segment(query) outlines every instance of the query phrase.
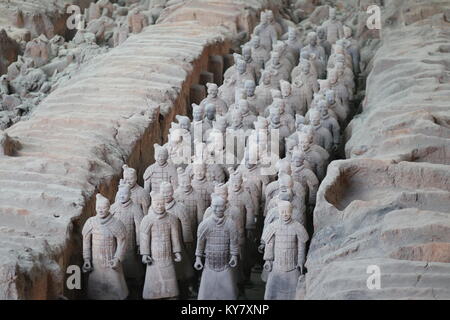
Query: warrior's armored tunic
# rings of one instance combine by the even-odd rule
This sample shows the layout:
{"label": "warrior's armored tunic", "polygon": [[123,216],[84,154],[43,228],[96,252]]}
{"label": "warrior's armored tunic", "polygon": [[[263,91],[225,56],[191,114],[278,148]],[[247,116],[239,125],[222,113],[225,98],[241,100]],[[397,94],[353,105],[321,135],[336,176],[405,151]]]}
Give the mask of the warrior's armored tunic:
{"label": "warrior's armored tunic", "polygon": [[235,225],[231,219],[227,217],[219,218],[213,216],[203,221],[199,226],[196,253],[197,258],[205,256],[205,266],[203,270],[198,297],[199,300],[233,300],[237,299],[238,293],[236,274],[229,264],[231,256],[238,256],[239,252],[239,248],[237,236],[237,231]]}
{"label": "warrior's armored tunic", "polygon": [[176,167],[172,164],[168,162],[162,166],[156,162],[147,168],[144,174],[144,179],[147,192],[152,191],[159,192],[159,188],[161,183],[165,181],[170,183],[176,188],[178,183],[177,182],[177,172]]}
{"label": "warrior's armored tunic", "polygon": [[113,259],[117,258],[120,262],[124,261],[127,245],[126,229],[123,223],[111,215],[103,219],[95,216],[88,219],[85,224],[82,231],[83,237],[83,258],[92,262],[93,271],[89,274],[89,279],[87,293],[89,299],[109,300],[114,299],[125,299],[128,295],[128,291],[121,263],[119,263],[119,267],[115,270],[110,266]]}
{"label": "warrior's armored tunic", "polygon": [[148,193],[143,188],[137,184],[136,184],[130,189],[131,193],[131,200],[132,200],[134,204],[136,204],[140,206],[142,210],[142,214],[145,215],[148,213],[148,209],[150,204],[150,197]]}
{"label": "warrior's armored tunic", "polygon": [[127,243],[125,257],[123,263],[124,272],[126,278],[132,278],[139,280],[143,274],[143,270],[141,261],[137,251],[137,246],[139,246],[139,234],[140,224],[144,216],[139,205],[135,204],[131,199],[127,203],[123,204],[116,201],[111,207],[111,213],[114,217],[122,222],[125,226],[127,238]]}
{"label": "warrior's armored tunic", "polygon": [[[206,176],[204,179],[200,180],[194,178],[191,183],[191,184],[193,188],[199,196],[198,202],[199,201],[203,202],[201,204],[202,208],[207,208],[210,206],[211,202],[211,194],[213,191],[213,184],[206,179]],[[203,216],[204,212],[198,212],[197,221],[197,223],[199,223],[203,220]]]}
{"label": "warrior's armored tunic", "polygon": [[170,203],[166,204],[166,209],[168,213],[172,215],[178,220],[180,232],[180,239],[182,239],[182,262],[175,262],[175,268],[178,280],[188,279],[194,276],[193,265],[192,259],[194,256],[195,249],[194,236],[194,231],[193,227],[192,222],[189,218],[186,208],[183,204],[175,200]]}
{"label": "warrior's armored tunic", "polygon": [[143,295],[143,299],[157,299],[175,297],[179,295],[179,291],[176,276],[174,264],[174,253],[181,253],[181,248],[179,224],[175,217],[167,213],[160,215],[156,214],[151,208],[148,215],[142,220],[140,230],[140,245],[141,255],[149,255],[153,260],[151,264],[147,266]]}
{"label": "warrior's armored tunic", "polygon": [[280,219],[267,226],[262,238],[266,244],[264,256],[264,260],[269,261],[273,261],[273,268],[268,277],[265,295],[265,300],[275,300],[279,299],[286,300],[291,300],[295,297],[297,282],[300,273],[298,269],[298,265],[303,265],[305,258],[306,243],[309,237],[304,227],[299,222],[291,220],[286,222]]}

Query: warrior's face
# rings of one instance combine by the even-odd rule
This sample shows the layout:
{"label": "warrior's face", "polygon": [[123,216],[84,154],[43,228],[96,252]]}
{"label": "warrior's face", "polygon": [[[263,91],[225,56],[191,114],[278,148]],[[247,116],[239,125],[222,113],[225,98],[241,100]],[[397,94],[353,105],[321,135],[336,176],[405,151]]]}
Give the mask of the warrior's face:
{"label": "warrior's face", "polygon": [[299,143],[300,146],[303,151],[308,151],[312,143],[312,137],[308,135],[309,136],[306,136],[302,137]]}
{"label": "warrior's face", "polygon": [[101,201],[97,201],[96,205],[96,209],[97,215],[101,218],[105,218],[109,215],[110,211],[110,205],[107,201],[103,200]]}
{"label": "warrior's face", "polygon": [[193,167],[193,171],[194,177],[196,180],[203,180],[205,178],[206,174],[206,170],[204,166],[202,165],[195,165],[194,163]]}
{"label": "warrior's face", "polygon": [[271,81],[271,76],[269,72],[266,72],[262,73],[262,80],[265,85],[269,85]]}
{"label": "warrior's face", "polygon": [[283,206],[283,207],[279,209],[279,213],[282,220],[282,221],[287,222],[291,220],[292,214],[292,208],[288,206]]}
{"label": "warrior's face", "polygon": [[308,63],[304,63],[306,64],[303,64],[301,69],[304,74],[307,75],[310,73],[310,65]]}
{"label": "warrior's face", "polygon": [[172,188],[170,187],[163,187],[165,188],[161,188],[161,194],[164,199],[165,203],[170,203],[173,199],[174,192]]}
{"label": "warrior's face", "polygon": [[284,83],[281,87],[281,93],[283,97],[289,97],[291,93],[291,87],[289,83]]}
{"label": "warrior's face", "polygon": [[319,105],[319,107],[320,113],[322,117],[326,117],[328,114],[328,106],[325,104],[323,103]]}
{"label": "warrior's face", "polygon": [[134,173],[129,172],[131,173],[124,173],[124,178],[123,176],[124,183],[128,184],[132,189],[136,184],[137,182],[137,177],[135,173],[133,172]]}
{"label": "warrior's face", "polygon": [[305,157],[300,154],[294,154],[292,159],[292,163],[295,165],[293,166],[300,167],[304,165]]}
{"label": "warrior's face", "polygon": [[182,178],[179,178],[179,188],[184,192],[189,192],[191,189],[191,182],[188,176],[186,176]]}
{"label": "warrior's face", "polygon": [[218,88],[215,86],[209,86],[208,89],[208,96],[212,98],[216,98],[218,93]]}
{"label": "warrior's face", "polygon": [[218,218],[222,218],[224,215],[226,207],[225,202],[223,199],[214,199],[212,202],[211,207],[215,216]]}
{"label": "warrior's face", "polygon": [[232,189],[232,190],[236,192],[240,190],[241,188],[242,183],[242,179],[239,177],[232,177],[234,178],[230,179],[230,186]]}
{"label": "warrior's face", "polygon": [[156,155],[156,162],[161,166],[166,164],[168,159],[168,154],[166,150],[162,149],[158,151]]}
{"label": "warrior's face", "polygon": [[200,110],[194,110],[193,113],[193,120],[196,121],[200,121],[203,119],[203,115],[204,116],[202,111]]}
{"label": "warrior's face", "polygon": [[216,111],[215,106],[213,105],[208,105],[208,106],[206,110],[206,116],[208,120],[213,121],[215,119]]}
{"label": "warrior's face", "polygon": [[165,211],[165,201],[163,197],[159,197],[152,199],[152,201],[151,206],[154,212],[159,215],[163,214]]}
{"label": "warrior's face", "polygon": [[312,125],[315,126],[319,126],[320,124],[320,114],[319,112],[312,114],[310,120]]}
{"label": "warrior's face", "polygon": [[179,126],[180,124],[180,128],[185,130],[190,131],[190,124],[189,120],[182,120],[181,122],[180,120]]}
{"label": "warrior's face", "polygon": [[118,194],[118,200],[122,203],[126,203],[130,200],[130,196],[131,196],[129,187],[123,187],[119,189]]}
{"label": "warrior's face", "polygon": [[245,87],[247,95],[247,97],[252,97],[254,95],[255,91],[255,85],[253,83],[249,84],[251,83],[247,84],[246,83]]}
{"label": "warrior's face", "polygon": [[329,12],[330,18],[331,21],[335,21],[336,19],[336,11],[332,9],[331,8]]}
{"label": "warrior's face", "polygon": [[310,35],[309,40],[309,44],[314,47],[317,45],[317,37],[314,33],[314,35]]}

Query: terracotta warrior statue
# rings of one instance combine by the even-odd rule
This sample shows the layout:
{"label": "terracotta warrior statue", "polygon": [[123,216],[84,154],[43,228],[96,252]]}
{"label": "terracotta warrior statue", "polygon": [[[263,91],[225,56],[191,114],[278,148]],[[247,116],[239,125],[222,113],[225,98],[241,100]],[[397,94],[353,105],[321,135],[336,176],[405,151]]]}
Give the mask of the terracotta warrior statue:
{"label": "terracotta warrior statue", "polygon": [[[200,198],[198,200],[201,204],[202,208],[209,208],[211,201],[211,195],[213,191],[213,186],[212,182],[208,181],[206,176],[207,170],[206,164],[202,162],[197,164],[195,160],[192,167],[193,178],[191,182],[192,187]],[[198,225],[203,220],[203,216],[204,212],[198,212],[197,221]]]}
{"label": "terracotta warrior statue", "polygon": [[258,66],[260,70],[264,69],[265,65],[265,64],[270,58],[270,50],[268,50],[264,47],[261,44],[260,36],[254,35],[251,40],[251,51],[252,59]]}
{"label": "terracotta warrior statue", "polygon": [[326,171],[330,158],[328,151],[323,148],[315,143],[314,139],[315,135],[315,131],[309,126],[305,133],[298,133],[298,146],[299,146],[298,150],[304,152],[308,163],[311,169],[317,176],[321,180],[325,177]]}
{"label": "terracotta warrior statue", "polygon": [[275,85],[275,83],[272,79],[272,73],[268,70],[264,70],[261,75],[261,78],[259,84],[255,89],[255,93],[257,97],[257,110],[260,116],[263,116],[266,108],[268,106],[272,103],[272,99],[271,90],[277,88],[279,84]]}
{"label": "terracotta warrior statue", "polygon": [[336,43],[336,41],[344,37],[343,25],[342,24],[338,19],[337,21],[336,13],[336,9],[334,8],[330,8],[329,13],[329,19],[322,24],[322,28],[324,28],[326,34],[326,38],[328,42],[332,45]]}
{"label": "terracotta warrior statue", "polygon": [[340,126],[338,122],[335,118],[330,116],[327,101],[323,100],[321,101],[320,101],[318,106],[321,118],[321,125],[325,128],[331,133],[333,140],[333,146],[332,150],[337,151],[340,141]]}
{"label": "terracotta warrior statue", "polygon": [[144,188],[147,193],[153,191],[158,192],[160,184],[164,181],[170,182],[173,186],[177,187],[177,174],[176,167],[172,164],[168,162],[169,156],[167,148],[154,143],[155,157],[156,162],[148,167],[144,173]]}
{"label": "terracotta warrior statue", "polygon": [[[214,215],[200,223],[198,231],[195,268],[199,271],[203,269],[198,296],[198,300],[234,300],[238,298],[237,277],[237,273],[233,269],[238,265],[239,248],[237,231],[235,223],[230,218],[225,215],[226,203],[224,199],[219,196],[214,195],[212,199],[212,210]],[[201,260],[205,256],[205,265]]]}
{"label": "terracotta warrior statue", "polygon": [[192,141],[196,140],[204,142],[206,139],[205,133],[209,130],[213,128],[212,127],[204,118],[205,110],[203,106],[195,105],[197,104],[192,104],[193,112],[193,120],[191,124],[190,132],[191,132]]}
{"label": "terracotta warrior statue", "polygon": [[281,80],[280,82],[281,94],[281,98],[284,102],[286,107],[286,111],[291,110],[291,114],[294,118],[296,114],[300,114],[300,115],[304,114],[305,111],[306,113],[306,109],[302,109],[302,105],[298,96],[294,95],[293,94],[291,83],[287,82],[288,81]]}
{"label": "terracotta warrior statue", "polygon": [[110,203],[108,199],[97,193],[96,198],[96,209],[97,215],[88,219],[85,224],[82,231],[83,239],[83,272],[90,273],[88,282],[87,295],[88,299],[109,300],[121,300],[126,299],[129,293],[125,279],[122,265],[127,251],[127,233],[126,228],[122,222],[110,214]]}
{"label": "terracotta warrior statue", "polygon": [[[207,128],[210,128],[209,130],[213,128],[213,124],[216,118],[216,108],[214,104],[210,103],[206,103],[205,106],[205,113],[204,122]],[[205,132],[205,139],[207,138],[206,133],[207,131],[208,133],[208,129]]]}
{"label": "terracotta warrior statue", "polygon": [[163,182],[160,188],[162,195],[164,198],[167,212],[174,217],[176,217],[179,223],[179,228],[181,231],[181,254],[183,258],[181,262],[175,263],[176,275],[180,285],[180,290],[182,290],[184,294],[187,294],[186,289],[188,289],[191,293],[193,290],[193,280],[194,276],[193,263],[195,248],[195,240],[194,236],[196,227],[195,222],[190,216],[185,206],[174,198],[174,191],[172,185],[167,182]]}
{"label": "terracotta warrior statue", "polygon": [[228,108],[227,104],[224,100],[219,97],[218,96],[218,86],[214,83],[208,83],[206,84],[207,88],[207,92],[208,94],[206,98],[202,101],[200,105],[203,107],[207,104],[211,104],[215,105],[216,109],[216,115],[220,115],[223,116],[227,114]]}
{"label": "terracotta warrior statue", "polygon": [[325,51],[325,61],[327,61],[331,54],[332,45],[328,42],[327,38],[327,34],[325,29],[323,27],[319,27],[317,30],[318,41],[319,45],[323,47]]}
{"label": "terracotta warrior statue", "polygon": [[298,277],[303,274],[303,270],[306,256],[306,243],[309,238],[308,234],[303,226],[298,222],[292,219],[292,204],[287,201],[279,201],[278,207],[280,218],[273,223],[268,225],[263,234],[262,238],[266,246],[264,251],[265,269],[270,272],[266,285],[265,300],[275,300],[280,299],[289,300],[293,300],[295,296]]}
{"label": "terracotta warrior statue", "polygon": [[273,24],[269,24],[269,18],[267,14],[267,12],[261,12],[260,21],[259,25],[255,28],[255,35],[259,36],[261,45],[267,50],[270,52],[278,39],[278,36],[277,31]]}
{"label": "terracotta warrior statue", "polygon": [[123,168],[123,182],[130,186],[131,195],[131,199],[135,204],[139,205],[142,211],[142,215],[146,215],[148,213],[148,209],[150,204],[150,196],[144,189],[144,188],[137,184],[137,174],[135,169],[127,166],[129,165],[125,165],[121,168]]}
{"label": "terracotta warrior statue", "polygon": [[291,62],[295,65],[299,59],[299,55],[301,50],[303,46],[301,40],[299,38],[297,30],[293,27],[289,27],[288,32],[288,38],[286,41],[286,43],[288,47],[287,49],[289,53],[292,58]]}
{"label": "terracotta warrior statue", "polygon": [[255,115],[259,115],[259,103],[258,98],[256,95],[256,86],[255,81],[251,80],[247,80],[244,84],[244,89],[246,93],[246,99],[248,103],[251,113]]}
{"label": "terracotta warrior statue", "polygon": [[325,52],[324,48],[319,45],[318,43],[317,34],[314,32],[310,32],[307,37],[308,43],[308,45],[303,48],[302,47],[301,53],[306,52],[310,54],[310,55],[313,54],[315,58],[315,67],[317,71],[319,78],[324,78],[326,69]]}
{"label": "terracotta warrior statue", "polygon": [[274,51],[272,51],[271,56],[271,58],[267,63],[265,70],[269,71],[271,75],[270,81],[273,88],[279,89],[279,86],[280,80],[290,81],[290,75],[291,71],[289,67],[285,64],[281,64],[281,58],[278,52]]}
{"label": "terracotta warrior statue", "polygon": [[201,197],[199,193],[195,190],[193,188],[191,184],[191,177],[184,169],[178,168],[178,181],[179,185],[174,194],[174,198],[180,203],[184,205],[187,211],[188,218],[192,225],[192,229],[194,233],[194,238],[196,235],[197,227],[199,223],[197,222],[198,216],[202,216],[206,209],[204,206],[205,205],[204,201],[201,201]]}
{"label": "terracotta warrior statue", "polygon": [[[311,106],[313,98],[314,93],[319,91],[319,86],[316,78],[311,72],[311,65],[309,61],[303,61],[300,66],[301,66],[301,72],[297,77],[293,79],[292,84],[292,93],[295,97],[299,97],[298,105],[299,103],[298,111],[308,110]],[[303,116],[306,113],[302,113]]]}
{"label": "terracotta warrior statue", "polygon": [[329,152],[333,151],[333,137],[329,130],[323,126],[322,127],[322,122],[320,112],[316,110],[312,110],[310,116],[310,121],[313,128],[314,134],[314,143],[320,146]]}
{"label": "terracotta warrior statue", "polygon": [[127,281],[130,285],[130,289],[133,286],[139,286],[143,279],[143,270],[139,255],[139,232],[140,224],[144,216],[141,207],[131,199],[131,190],[130,186],[122,181],[122,184],[120,184],[115,203],[111,207],[111,213],[114,217],[122,222],[126,228],[127,242],[126,252],[124,257],[123,264],[124,273]]}
{"label": "terracotta warrior statue", "polygon": [[182,262],[181,250],[182,246],[180,236],[179,223],[175,217],[167,212],[165,208],[165,200],[162,194],[152,191],[151,196],[151,205],[148,215],[142,220],[140,230],[140,249],[142,257],[142,263],[147,266],[143,293],[143,299],[149,300],[152,299],[175,298],[179,295],[179,290],[176,275],[174,262]]}
{"label": "terracotta warrior statue", "polygon": [[310,168],[306,160],[306,154],[302,151],[294,151],[292,157],[291,167],[292,177],[294,181],[300,183],[304,189],[307,193],[307,202],[310,212],[316,202],[316,196],[318,189],[319,185],[319,181],[316,175]]}

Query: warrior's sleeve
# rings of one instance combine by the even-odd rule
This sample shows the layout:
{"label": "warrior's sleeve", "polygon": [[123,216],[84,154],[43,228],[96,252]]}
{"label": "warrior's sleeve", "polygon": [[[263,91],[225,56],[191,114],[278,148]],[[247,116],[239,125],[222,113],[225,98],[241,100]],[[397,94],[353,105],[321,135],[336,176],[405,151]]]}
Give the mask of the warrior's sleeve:
{"label": "warrior's sleeve", "polygon": [[335,118],[330,118],[334,120],[333,122],[332,131],[333,139],[334,144],[339,144],[340,140],[340,128],[339,124]]}
{"label": "warrior's sleeve", "polygon": [[147,215],[148,216],[145,216],[141,222],[140,227],[140,249],[141,255],[150,255],[151,257],[151,249],[150,245],[151,239],[151,229],[152,225],[151,216]]}
{"label": "warrior's sleeve", "polygon": [[265,245],[264,254],[263,259],[266,261],[273,261],[274,259],[274,246],[275,236],[273,232],[270,237],[266,240],[263,236],[262,240],[264,241]]}
{"label": "warrior's sleeve", "polygon": [[149,194],[151,191],[151,184],[152,168],[153,167],[149,166],[144,173],[143,180],[144,178],[144,188],[145,192]]}
{"label": "warrior's sleeve", "polygon": [[148,193],[141,189],[142,191],[142,195],[140,200],[140,204],[142,208],[143,214],[144,216],[147,215],[149,207],[150,207],[150,197],[149,193]]}
{"label": "warrior's sleeve", "polygon": [[113,258],[117,258],[120,262],[124,260],[127,248],[127,242],[128,240],[125,226],[120,220],[116,219],[114,229],[114,236],[116,237],[117,245],[116,251]]}
{"label": "warrior's sleeve", "polygon": [[179,219],[175,219],[173,218],[170,223],[171,229],[171,234],[172,252],[175,253],[181,253],[181,245],[182,247],[180,236],[181,232],[180,227],[181,223]]}
{"label": "warrior's sleeve", "polygon": [[83,256],[84,260],[91,260],[92,256],[92,244],[91,242],[92,238],[92,234],[93,228],[91,219],[88,219],[85,224],[82,231],[83,241]]}
{"label": "warrior's sleeve", "polygon": [[144,216],[143,212],[140,210],[136,210],[134,214],[135,231],[136,235],[136,243],[139,247],[140,243],[140,226]]}
{"label": "warrior's sleeve", "polygon": [[297,242],[298,248],[298,264],[302,266],[305,262],[306,254],[306,242],[310,239],[306,230],[300,223],[296,223],[297,232],[297,238],[298,244]]}
{"label": "warrior's sleeve", "polygon": [[239,246],[239,242],[238,231],[236,226],[234,222],[230,219],[226,222],[228,222],[230,235],[230,254],[233,256],[239,256],[239,250],[240,250]]}
{"label": "warrior's sleeve", "polygon": [[246,225],[245,229],[254,229],[256,228],[255,223],[255,210],[251,196],[247,191],[247,196],[245,200],[244,198],[246,213]]}
{"label": "warrior's sleeve", "polygon": [[311,205],[316,203],[316,197],[319,185],[319,181],[315,174],[312,171],[308,170],[306,179],[307,179],[307,183],[309,191],[309,204]]}
{"label": "warrior's sleeve", "polygon": [[206,244],[206,240],[208,228],[208,221],[210,220],[205,220],[200,223],[198,230],[197,241],[197,246],[195,255],[198,257],[203,257],[204,255],[205,248]]}

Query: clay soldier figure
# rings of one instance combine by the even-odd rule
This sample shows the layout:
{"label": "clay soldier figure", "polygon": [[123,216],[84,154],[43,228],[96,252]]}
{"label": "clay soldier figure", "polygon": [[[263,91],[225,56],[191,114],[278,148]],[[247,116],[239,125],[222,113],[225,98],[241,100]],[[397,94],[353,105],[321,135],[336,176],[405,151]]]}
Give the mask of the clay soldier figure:
{"label": "clay soldier figure", "polygon": [[246,62],[247,70],[248,73],[253,74],[254,80],[256,82],[258,82],[260,78],[261,74],[261,68],[259,64],[255,61],[253,60],[252,56],[252,52],[251,48],[249,44],[245,44],[247,45],[242,46],[242,59]]}
{"label": "clay soldier figure", "polygon": [[316,78],[311,72],[311,66],[309,62],[303,61],[301,64],[301,72],[299,76],[293,79],[292,86],[292,94],[297,97],[300,97],[299,106],[300,111],[306,110],[310,108],[313,98],[313,94],[319,91],[318,83]]}
{"label": "clay soldier figure", "polygon": [[345,65],[344,59],[345,59],[343,55],[337,55],[336,60],[335,69],[339,79],[344,85],[348,90],[349,101],[353,101],[354,99],[355,87],[354,76],[352,71],[349,67]]}
{"label": "clay soldier figure", "polygon": [[175,298],[179,295],[179,290],[176,275],[174,262],[182,262],[179,223],[176,218],[168,213],[165,208],[165,201],[163,195],[153,191],[151,194],[151,205],[148,215],[142,220],[140,230],[140,249],[142,257],[142,263],[147,266],[143,294],[143,299],[149,300],[152,299]]}
{"label": "clay soldier figure", "polygon": [[296,29],[292,27],[289,27],[288,32],[288,38],[286,41],[288,48],[287,50],[292,58],[291,62],[295,65],[299,59],[299,55],[302,48],[302,43],[300,39],[298,38],[298,34]]}
{"label": "clay soldier figure", "polygon": [[131,199],[135,204],[139,205],[142,211],[142,215],[146,215],[148,213],[148,209],[150,204],[150,197],[148,193],[141,186],[137,184],[137,174],[135,169],[127,166],[129,165],[123,165],[123,183],[129,184],[131,193]]}
{"label": "clay soldier figure", "polygon": [[172,185],[166,181],[161,184],[161,192],[166,204],[166,211],[171,215],[177,218],[179,224],[179,228],[181,232],[180,237],[182,245],[181,246],[181,254],[183,258],[181,262],[175,263],[175,269],[180,289],[183,294],[183,296],[193,292],[194,283],[193,278],[194,278],[193,259],[195,252],[195,237],[194,239],[196,224],[195,226],[185,206],[174,198],[174,191]]}
{"label": "clay soldier figure", "polygon": [[327,61],[331,54],[332,45],[328,41],[326,38],[327,36],[326,31],[323,27],[319,27],[317,30],[318,41],[319,45],[323,47],[325,51],[325,61]]}
{"label": "clay soldier figure", "polygon": [[264,268],[271,273],[268,276],[264,300],[293,300],[295,296],[298,277],[303,274],[303,270],[306,254],[306,243],[309,238],[308,234],[303,226],[299,222],[292,220],[292,203],[285,201],[279,201],[278,206],[280,218],[272,224],[268,225],[262,237],[266,245],[264,253],[264,260],[266,261]]}
{"label": "clay soldier figure", "polygon": [[260,43],[264,48],[270,52],[278,39],[278,35],[276,29],[273,25],[269,23],[269,18],[267,12],[261,12],[260,20],[260,24],[255,28],[255,35],[256,35],[260,37]]}
{"label": "clay soldier figure", "polygon": [[343,27],[344,33],[344,37],[348,44],[346,48],[348,54],[352,57],[353,69],[353,73],[357,76],[360,72],[360,52],[357,40],[355,40],[352,36],[352,29],[349,27],[345,26]]}
{"label": "clay soldier figure", "polygon": [[169,129],[168,141],[165,145],[168,151],[169,155],[170,163],[174,165],[177,168],[181,167],[184,168],[189,164],[191,157],[192,150],[192,146],[191,135],[189,131],[180,128],[178,124],[172,123],[173,127]]}
{"label": "clay soldier figure", "polygon": [[176,167],[172,164],[168,162],[169,155],[166,147],[163,147],[154,143],[155,157],[156,162],[148,167],[144,173],[144,188],[147,193],[153,191],[158,192],[160,184],[164,181],[170,182],[173,186],[177,187],[177,174]]}
{"label": "clay soldier figure", "polygon": [[315,131],[309,126],[307,132],[299,135],[299,150],[305,153],[306,159],[311,169],[317,176],[321,180],[325,177],[326,169],[330,159],[329,153],[325,149],[318,145],[314,141]]}
{"label": "clay soldier figure", "polygon": [[328,110],[328,102],[321,100],[318,105],[321,118],[321,125],[325,128],[332,134],[333,142],[333,151],[337,151],[340,141],[340,126],[338,122],[335,118],[331,117]]}
{"label": "clay soldier figure", "polygon": [[298,145],[299,140],[298,137],[298,133],[302,133],[306,132],[304,131],[306,127],[306,122],[305,117],[299,114],[296,114],[295,119],[295,126],[296,130],[288,139],[293,141]]}
{"label": "clay soldier figure", "polygon": [[202,215],[202,214],[206,209],[203,201],[199,201],[201,198],[199,194],[192,188],[191,181],[191,177],[184,169],[178,168],[178,179],[179,185],[174,194],[174,198],[180,203],[184,205],[187,211],[187,215],[192,226],[192,229],[194,233],[194,237],[196,237],[197,225],[198,227],[197,217]]}
{"label": "clay soldier figure", "polygon": [[205,139],[207,138],[206,133],[207,132],[213,128],[213,122],[215,121],[216,117],[216,108],[214,104],[210,103],[206,103],[205,106],[205,113],[204,122],[206,126],[206,128],[210,128],[206,130],[205,131]]}
{"label": "clay soldier figure", "polygon": [[346,110],[344,106],[338,103],[338,102],[335,98],[335,94],[334,90],[329,89],[325,91],[325,95],[328,106],[328,109],[332,111],[336,116],[338,119],[339,124],[342,126],[346,123],[348,115],[349,110]]}
{"label": "clay soldier figure", "polygon": [[252,60],[258,65],[259,69],[259,70],[263,70],[267,61],[270,59],[270,50],[268,50],[261,45],[260,37],[256,35],[255,34],[252,38],[251,43],[251,50]]}
{"label": "clay soldier figure", "polygon": [[[206,174],[207,172],[206,164],[202,162],[197,164],[195,160],[192,166],[193,178],[191,182],[192,187],[199,197],[197,201],[201,202],[202,208],[209,208],[211,201],[211,195],[213,190],[213,186],[211,182],[207,180]],[[198,212],[197,223],[200,224],[203,219],[204,212]]]}
{"label": "clay soldier figure", "polygon": [[300,102],[298,97],[293,95],[292,92],[292,88],[290,83],[286,81],[282,80],[280,83],[281,93],[281,97],[283,100],[286,106],[286,111],[290,110],[292,111],[290,112],[293,117],[297,114],[303,115],[306,110],[307,109],[303,110],[301,108],[302,106]]}
{"label": "clay soldier figure", "polygon": [[312,127],[313,125],[314,137],[314,143],[320,146],[329,152],[333,151],[333,139],[332,135],[328,129],[322,126],[320,112],[313,109],[310,115],[310,120]]}
{"label": "clay soldier figure", "polygon": [[[203,269],[198,298],[200,300],[234,300],[238,298],[237,277],[237,273],[232,269],[237,267],[238,261],[239,249],[237,231],[235,224],[230,218],[225,215],[226,203],[224,199],[218,196],[214,195],[212,201],[212,206],[213,216],[203,221],[199,226],[197,242],[195,269],[199,271]],[[205,257],[205,266],[202,262],[203,257]]]}
{"label": "clay soldier figure", "polygon": [[288,126],[283,124],[281,121],[282,112],[280,108],[271,108],[270,110],[269,121],[269,130],[278,130],[279,143],[280,149],[280,154],[284,155],[285,151],[285,139],[290,136],[292,132]]}
{"label": "clay soldier figure", "polygon": [[111,207],[111,214],[123,223],[126,229],[127,239],[127,246],[125,256],[123,262],[123,267],[125,276],[130,288],[139,286],[143,279],[143,271],[142,264],[138,255],[139,251],[139,232],[140,224],[144,216],[140,206],[131,200],[131,190],[128,184],[124,183],[119,186],[119,189],[117,194],[115,203]]}
{"label": "clay soldier figure", "polygon": [[310,169],[308,164],[306,160],[306,156],[304,152],[300,151],[294,151],[292,157],[292,163],[291,167],[292,177],[294,181],[300,183],[304,189],[307,193],[307,203],[309,207],[309,212],[311,212],[316,202],[316,196],[318,189],[319,185],[319,181],[317,177],[314,172]]}
{"label": "clay soldier figure", "polygon": [[87,296],[90,299],[107,300],[124,300],[129,294],[123,271],[122,263],[124,260],[127,249],[127,233],[124,224],[119,220],[110,214],[110,203],[108,199],[97,193],[96,198],[96,209],[97,215],[88,219],[85,224],[82,231],[83,239],[83,272],[90,272],[88,283]]}
{"label": "clay soldier figure", "polygon": [[336,41],[344,37],[343,25],[342,24],[336,17],[336,9],[334,8],[330,8],[329,13],[329,19],[322,24],[322,26],[324,29],[326,34],[326,38],[328,42],[332,45],[336,43]]}
{"label": "clay soldier figure", "polygon": [[244,89],[244,85],[246,80],[251,80],[255,81],[255,73],[253,68],[247,68],[247,64],[245,60],[241,59],[237,59],[236,64],[236,71],[233,77],[231,78],[235,78],[235,84],[234,86],[235,90],[238,89]]}
{"label": "clay soldier figure", "polygon": [[[293,68],[296,64],[298,60],[293,60],[292,55],[291,57],[288,50],[288,46],[285,42],[281,41],[277,41],[273,49],[273,52],[277,52],[279,54],[280,60],[280,64],[281,64],[287,69],[289,74]],[[268,65],[270,62],[269,60]]]}
{"label": "clay soldier figure", "polygon": [[349,111],[350,110],[349,101],[350,98],[348,89],[340,80],[337,71],[333,69],[333,70],[329,71],[328,77],[328,81],[330,86],[330,89],[334,91],[335,93],[335,99],[337,100],[338,104],[342,105],[345,109]]}
{"label": "clay soldier figure", "polygon": [[272,76],[269,70],[264,70],[261,75],[261,78],[259,84],[255,89],[255,93],[257,97],[257,105],[256,103],[258,115],[263,116],[265,112],[266,107],[267,107],[272,103],[272,99],[271,90],[276,89],[279,85],[273,85]]}
{"label": "clay soldier figure", "polygon": [[217,85],[214,83],[208,83],[206,84],[207,88],[207,92],[208,94],[206,98],[201,102],[200,106],[205,107],[207,103],[208,104],[213,104],[216,108],[216,115],[225,116],[228,110],[228,108],[227,104],[225,101],[218,97],[218,93],[219,91]]}
{"label": "clay soldier figure", "polygon": [[257,119],[257,118],[250,110],[249,104],[247,100],[240,100],[239,103],[239,111],[242,117],[242,125],[244,130],[249,130],[254,129],[254,123]]}
{"label": "clay soldier figure", "polygon": [[272,108],[277,108],[281,111],[280,119],[282,126],[286,126],[291,134],[295,129],[295,120],[293,116],[292,115],[293,112],[286,110],[286,106],[285,101],[281,98],[274,98],[273,101],[272,105],[266,111],[268,116],[269,115]]}
{"label": "clay soldier figure", "polygon": [[131,10],[128,16],[128,24],[132,33],[135,34],[142,32],[143,29],[149,25],[147,17],[141,12],[139,8],[133,8],[135,9]]}
{"label": "clay soldier figure", "polygon": [[194,104],[192,104],[193,110],[193,120],[191,124],[191,129],[190,129],[192,140],[192,141],[196,140],[204,142],[206,139],[205,132],[213,128],[211,127],[207,121],[204,120],[204,108],[201,106]]}
{"label": "clay soldier figure", "polygon": [[317,71],[319,78],[324,78],[326,69],[325,52],[324,48],[322,47],[318,44],[317,35],[315,32],[310,32],[307,37],[308,43],[310,43],[301,50],[301,55],[304,51],[305,52],[309,53],[310,55],[313,54],[315,58],[315,67]]}
{"label": "clay soldier figure", "polygon": [[245,230],[245,237],[244,244],[240,252],[241,253],[242,269],[245,279],[249,281],[252,264],[252,260],[251,253],[247,251],[255,241],[256,221],[256,210],[253,204],[252,196],[250,194],[246,189],[243,183],[242,174],[238,171],[230,170],[230,177],[228,189],[228,196],[229,206],[239,209],[239,215],[235,218],[235,222],[239,225],[238,229]]}
{"label": "clay soldier figure", "polygon": [[265,70],[269,71],[271,75],[271,84],[273,88],[279,89],[279,86],[280,80],[284,80],[289,81],[290,79],[290,75],[291,71],[289,67],[281,63],[280,56],[278,52],[274,51],[271,54],[271,58],[267,63]]}
{"label": "clay soldier figure", "polygon": [[247,80],[244,84],[244,89],[246,93],[247,98],[246,99],[248,103],[251,114],[252,113],[255,115],[259,115],[258,106],[259,101],[255,93],[256,87],[255,82],[251,80]]}

